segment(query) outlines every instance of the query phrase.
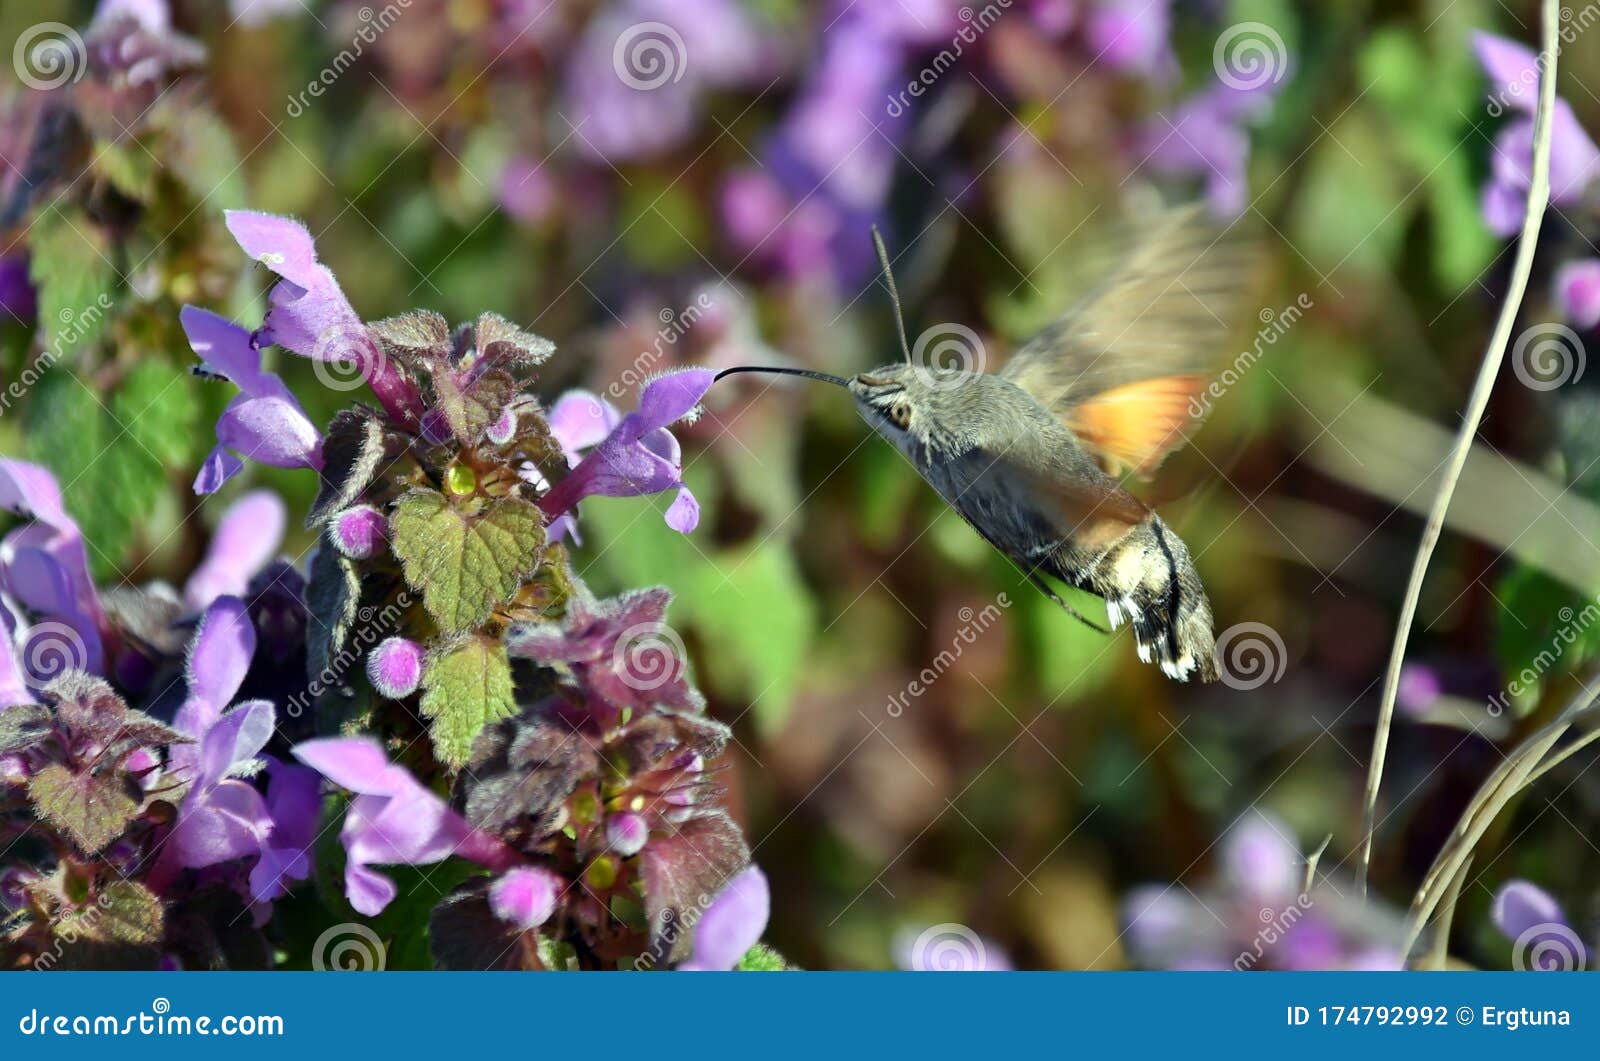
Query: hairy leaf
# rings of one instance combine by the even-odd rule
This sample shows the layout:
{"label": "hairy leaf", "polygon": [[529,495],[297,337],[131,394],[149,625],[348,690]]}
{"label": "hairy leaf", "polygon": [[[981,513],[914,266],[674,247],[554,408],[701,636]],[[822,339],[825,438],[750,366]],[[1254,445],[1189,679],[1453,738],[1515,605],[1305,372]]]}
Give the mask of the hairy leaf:
{"label": "hairy leaf", "polygon": [[75,772],[60,764],[51,763],[45,766],[29,780],[29,797],[40,817],[62,830],[88,855],[95,854],[123,832],[140,808],[131,782],[121,774],[97,775],[88,771]]}
{"label": "hairy leaf", "polygon": [[473,636],[445,649],[428,660],[422,681],[424,691],[420,704],[423,715],[432,721],[430,732],[438,756],[450,766],[459,766],[468,760],[474,739],[486,724],[508,717],[515,712],[512,679],[504,644],[486,637]]}
{"label": "hairy leaf", "polygon": [[652,839],[640,856],[647,916],[652,930],[651,953],[658,963],[681,961],[688,956],[693,934],[685,929],[686,914],[704,910],[729,881],[749,863],[749,850],[739,828],[722,810],[713,810],[680,825],[672,836]]}
{"label": "hairy leaf", "polygon": [[324,466],[319,473],[320,485],[319,492],[306,517],[306,527],[314,526],[336,512],[352,505],[372,482],[380,470],[386,454],[386,441],[382,421],[370,410],[359,407],[340,410],[329,423],[323,446]]}
{"label": "hairy leaf", "polygon": [[24,752],[50,737],[53,729],[51,714],[44,706],[36,704],[21,704],[0,711],[0,756]]}
{"label": "hairy leaf", "polygon": [[340,553],[324,534],[311,565],[306,594],[309,617],[307,632],[307,671],[311,680],[325,685],[337,684],[345,670],[341,656],[356,615],[360,594],[360,578],[354,563]]}
{"label": "hairy leaf", "polygon": [[516,498],[500,498],[472,517],[454,509],[442,493],[420,488],[402,497],[393,508],[390,526],[392,548],[403,564],[408,583],[421,592],[426,609],[446,634],[462,633],[485,620],[496,605],[509,600],[538,566],[544,538],[542,518],[535,504]]}
{"label": "hairy leaf", "polygon": [[147,944],[159,942],[163,936],[164,912],[160,899],[143,885],[129,880],[118,880],[103,887],[91,906],[74,915],[79,933],[88,938],[105,942]]}
{"label": "hairy leaf", "polygon": [[109,241],[98,226],[80,209],[51,206],[35,217],[28,231],[32,279],[38,290],[38,317],[45,346],[59,359],[73,360],[78,348],[97,336],[111,307],[118,278]]}

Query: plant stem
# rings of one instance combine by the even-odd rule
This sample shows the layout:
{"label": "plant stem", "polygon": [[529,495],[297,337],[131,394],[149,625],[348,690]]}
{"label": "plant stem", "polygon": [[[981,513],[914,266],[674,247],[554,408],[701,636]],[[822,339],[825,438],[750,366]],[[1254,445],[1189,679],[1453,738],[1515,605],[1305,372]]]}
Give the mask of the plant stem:
{"label": "plant stem", "polygon": [[1365,792],[1363,832],[1358,869],[1358,895],[1366,895],[1377,816],[1377,803],[1397,695],[1400,672],[1429,562],[1439,539],[1449,505],[1491,395],[1530,276],[1539,231],[1549,198],[1549,168],[1551,145],[1551,116],[1554,105],[1560,0],[1542,0],[1541,78],[1535,119],[1532,172],[1523,225],[1507,293],[1480,368],[1414,560],[1387,667]]}

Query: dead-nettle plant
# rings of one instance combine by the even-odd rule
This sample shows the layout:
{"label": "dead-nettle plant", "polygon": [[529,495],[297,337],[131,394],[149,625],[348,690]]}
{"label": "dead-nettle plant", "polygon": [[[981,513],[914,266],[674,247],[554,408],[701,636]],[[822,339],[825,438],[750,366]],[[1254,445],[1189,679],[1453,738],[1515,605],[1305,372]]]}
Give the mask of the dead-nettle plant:
{"label": "dead-nettle plant", "polygon": [[[269,559],[283,530],[283,504],[272,495],[247,495],[223,516],[206,562],[184,588],[99,594],[88,577],[82,537],[43,468],[0,460],[0,504],[25,520],[0,549],[0,601],[19,636],[0,645],[0,838],[3,964],[267,966],[274,902],[313,873],[322,816],[341,811],[345,903],[327,911],[330,926],[386,910],[400,886],[377,867],[461,860],[479,866],[432,910],[429,940],[437,967],[541,969],[782,967],[782,960],[757,945],[768,915],[767,886],[724,802],[716,762],[730,736],[690,681],[681,641],[665,623],[670,594],[660,587],[597,599],[571,568],[566,551],[583,498],[671,493],[665,522],[687,534],[699,521],[670,425],[695,416],[714,373],[693,368],[648,379],[626,415],[589,393],[571,392],[548,411],[534,391],[554,344],[490,313],[455,327],[426,309],[363,323],[297,221],[232,211],[226,225],[249,256],[279,276],[257,328],[191,306],[180,315],[203,379],[237,389],[193,486],[209,495],[254,461],[315,472],[320,486],[304,520],[318,540],[304,571]],[[329,365],[353,366],[371,392],[318,427],[261,357],[270,344]],[[63,676],[41,682],[38,634],[66,632],[74,651]],[[109,893],[114,912],[90,923],[77,915]],[[70,595],[36,593],[40,563]],[[226,939],[195,923],[230,925]]]}
{"label": "dead-nettle plant", "polygon": [[889,697],[886,710],[890,717],[899,718],[910,702],[921,697],[946,673],[959,661],[967,646],[973,645],[1000,617],[1003,610],[1009,608],[1012,602],[1006,593],[1000,592],[994,601],[976,611],[968,606],[961,607],[956,615],[962,624],[951,639],[948,647],[941,650],[907,685],[904,690]]}
{"label": "dead-nettle plant", "polygon": [[0,417],[9,411],[14,403],[21,400],[66,354],[97,329],[106,316],[115,306],[109,294],[101,293],[90,305],[79,310],[63,307],[56,316],[61,326],[47,346],[32,357],[8,384],[0,397]]}
{"label": "dead-nettle plant", "polygon": [[390,0],[376,13],[370,5],[360,8],[360,24],[349,43],[300,91],[287,97],[285,112],[291,119],[303,115],[308,107],[307,97],[319,98],[352,66],[365,54],[367,48],[372,45],[412,6],[413,0]]}
{"label": "dead-nettle plant", "polygon": [[1205,389],[1190,399],[1188,414],[1197,421],[1209,413],[1212,402],[1221,398],[1252,368],[1261,357],[1292,329],[1315,304],[1308,292],[1302,292],[1297,298],[1277,311],[1265,307],[1259,315],[1263,325],[1257,332],[1250,347],[1240,352],[1226,368],[1212,379]]}
{"label": "dead-nettle plant", "polygon": [[1014,0],[991,0],[976,10],[970,5],[963,6],[959,13],[962,24],[950,40],[900,91],[886,96],[885,114],[891,118],[899,118],[909,110],[913,99],[919,99],[949,70],[960,60],[970,46],[974,45],[1013,5]]}

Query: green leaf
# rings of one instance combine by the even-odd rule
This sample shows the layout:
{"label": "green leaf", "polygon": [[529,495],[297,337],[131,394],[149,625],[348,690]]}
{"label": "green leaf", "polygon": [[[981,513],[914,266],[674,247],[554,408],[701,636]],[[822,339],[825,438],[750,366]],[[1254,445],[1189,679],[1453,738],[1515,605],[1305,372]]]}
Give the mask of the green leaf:
{"label": "green leaf", "polygon": [[69,360],[75,351],[96,337],[111,306],[119,279],[106,236],[81,210],[56,206],[39,213],[26,232],[31,256],[31,277],[38,290],[38,317],[44,344],[60,358]]}
{"label": "green leaf", "polygon": [[515,711],[512,677],[504,646],[501,642],[482,636],[473,636],[443,650],[427,662],[422,681],[424,691],[420,704],[423,715],[433,721],[430,731],[437,755],[450,766],[457,767],[467,761],[474,739],[487,723],[511,716]]}
{"label": "green leaf", "polygon": [[129,880],[119,880],[102,888],[92,907],[79,913],[74,926],[85,937],[99,941],[135,944],[150,944],[159,942],[163,937],[164,913],[160,899],[143,885]]}
{"label": "green leaf", "polygon": [[45,766],[29,780],[29,798],[40,817],[65,832],[88,855],[94,855],[123,832],[139,810],[139,803],[132,794],[132,787],[124,775],[98,775],[88,772],[76,773],[61,764],[52,763]]}
{"label": "green leaf", "polygon": [[153,196],[158,169],[157,161],[148,148],[135,139],[130,138],[121,142],[102,140],[95,145],[94,169],[123,195],[138,202],[145,202]]}
{"label": "green leaf", "polygon": [[764,944],[757,943],[741,958],[736,967],[736,971],[766,972],[787,970],[791,967],[780,954]]}
{"label": "green leaf", "polygon": [[471,516],[454,508],[442,493],[428,489],[417,489],[400,498],[394,506],[390,522],[392,551],[401,559],[408,584],[422,593],[425,607],[446,634],[461,633],[481,623],[498,604],[508,601],[539,564],[544,540],[543,520],[535,504],[514,497],[491,501],[481,512]]}
{"label": "green leaf", "polygon": [[0,755],[9,755],[24,752],[49,737],[53,730],[52,716],[48,709],[38,704],[22,704],[0,711]]}

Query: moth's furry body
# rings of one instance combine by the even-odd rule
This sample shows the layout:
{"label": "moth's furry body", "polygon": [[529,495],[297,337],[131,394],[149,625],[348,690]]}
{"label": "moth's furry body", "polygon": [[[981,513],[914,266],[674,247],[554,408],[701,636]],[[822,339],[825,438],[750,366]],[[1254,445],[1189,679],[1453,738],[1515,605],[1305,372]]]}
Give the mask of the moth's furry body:
{"label": "moth's furry body", "polygon": [[1019,565],[1034,583],[1070,610],[1040,577],[1041,572],[1105,598],[1111,624],[1131,623],[1141,658],[1178,680],[1218,678],[1210,605],[1187,549],[1176,533],[1121,485],[1124,470],[1147,477],[1184,439],[1191,408],[1243,308],[1241,302],[1254,253],[1192,207],[1163,212],[1130,228],[1118,245],[1120,258],[1066,314],[1022,346],[996,375],[914,364],[882,240],[876,239],[906,359],[847,379],[810,369],[740,366],[719,373],[762,371],[805,376],[848,388],[867,424],[899,448],[923,476],[984,538]]}
{"label": "moth's furry body", "polygon": [[[1215,677],[1211,609],[1185,545],[1155,513],[1149,512],[1081,446],[1075,435],[1020,387],[998,376],[893,364],[856,376],[848,385],[869,425],[900,449],[925,478],[984,538],[1031,575],[1041,572],[1105,598],[1112,627],[1131,622],[1141,659],[1158,662],[1166,674],[1183,681],[1196,672],[1207,681]],[[1038,482],[1070,482],[1082,488],[1070,523],[1063,519],[1063,508],[1038,490]],[[895,422],[900,409],[906,426]]]}

